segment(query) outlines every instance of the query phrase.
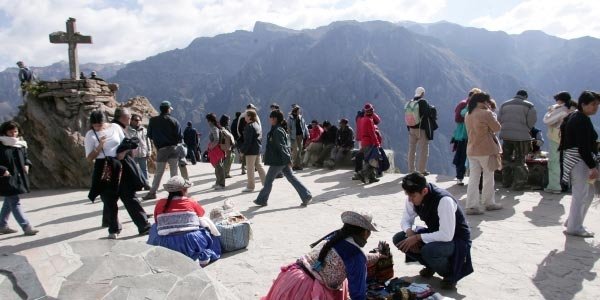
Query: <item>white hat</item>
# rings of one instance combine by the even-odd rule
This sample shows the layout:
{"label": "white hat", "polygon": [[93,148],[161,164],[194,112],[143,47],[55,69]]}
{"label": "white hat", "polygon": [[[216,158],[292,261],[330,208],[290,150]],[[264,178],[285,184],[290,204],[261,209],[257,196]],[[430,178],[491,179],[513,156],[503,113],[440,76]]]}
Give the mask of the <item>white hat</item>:
{"label": "white hat", "polygon": [[186,188],[193,186],[193,184],[182,177],[180,176],[174,176],[169,179],[163,186],[167,192],[176,192],[181,191]]}
{"label": "white hat", "polygon": [[343,223],[352,225],[356,226],[372,231],[377,231],[377,225],[372,220],[373,218],[371,214],[367,212],[362,212],[346,211],[342,213],[341,218]]}
{"label": "white hat", "polygon": [[425,93],[425,89],[423,87],[420,87],[416,88],[414,97],[419,97],[423,95]]}

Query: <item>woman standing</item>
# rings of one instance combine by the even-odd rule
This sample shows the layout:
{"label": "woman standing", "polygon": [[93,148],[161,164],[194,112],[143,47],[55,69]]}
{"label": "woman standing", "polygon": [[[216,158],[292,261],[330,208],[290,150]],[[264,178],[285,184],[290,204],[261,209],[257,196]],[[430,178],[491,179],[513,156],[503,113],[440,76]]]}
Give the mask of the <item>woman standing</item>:
{"label": "woman standing", "polygon": [[[465,123],[467,131],[467,155],[469,162],[470,176],[467,191],[467,208],[466,213],[471,215],[484,214],[480,206],[481,202],[485,203],[485,211],[498,210],[503,207],[495,201],[494,176],[494,171],[498,168],[497,159],[501,148],[496,138],[495,133],[500,131],[501,126],[488,106],[490,99],[489,94],[483,92],[472,95],[468,103],[468,113],[465,118]],[[483,171],[483,184],[481,198],[480,200],[478,186]]]}
{"label": "woman standing", "polygon": [[273,182],[278,174],[282,173],[295,189],[299,195],[302,201],[302,206],[307,206],[312,199],[311,193],[294,175],[291,168],[292,163],[287,133],[283,127],[284,121],[284,117],[280,110],[275,110],[271,112],[269,117],[272,127],[268,135],[268,140],[265,153],[265,165],[269,165],[263,187],[254,203],[260,206],[266,206],[272,187]]}
{"label": "woman standing", "polygon": [[225,178],[231,178],[230,171],[232,164],[235,159],[235,154],[233,150],[235,144],[235,140],[236,140],[232,134],[229,130],[230,124],[229,126],[230,116],[223,114],[220,119],[219,122],[222,128],[222,133],[228,136],[226,138],[226,143],[221,144],[221,148],[225,153],[224,170],[225,174]]}
{"label": "woman standing", "polygon": [[598,153],[597,142],[598,136],[589,117],[597,113],[600,99],[600,94],[590,91],[585,91],[579,96],[577,110],[565,118],[563,122],[567,122],[561,128],[561,141],[559,149],[562,153],[562,163],[563,169],[562,178],[563,182],[571,182],[572,188],[572,200],[568,218],[566,224],[567,229],[564,233],[570,235],[584,237],[593,237],[594,233],[587,230],[583,225],[584,220],[594,195],[594,182],[599,178],[598,165],[595,158]]}
{"label": "woman standing", "polygon": [[265,179],[265,172],[261,162],[260,151],[262,140],[262,129],[257,117],[256,111],[252,110],[247,110],[245,120],[247,124],[244,130],[244,141],[239,150],[242,152],[246,162],[247,174],[247,183],[246,188],[241,191],[244,192],[253,192],[255,187],[255,175],[254,173],[255,169],[258,171],[261,183],[264,185]]}
{"label": "woman standing", "polygon": [[39,231],[30,225],[21,208],[19,195],[25,193],[29,193],[29,169],[32,164],[27,155],[27,143],[19,137],[20,131],[18,123],[12,121],[8,121],[0,125],[0,195],[5,196],[2,207],[0,211],[0,234],[6,234],[15,233],[18,231],[8,227],[8,219],[11,213],[19,224],[26,235],[36,235]]}
{"label": "woman standing", "polygon": [[560,126],[566,116],[574,110],[572,103],[571,96],[568,92],[563,91],[553,96],[556,102],[556,103],[548,108],[548,112],[544,115],[543,122],[549,127],[547,132],[549,143],[548,178],[548,184],[544,189],[544,191],[556,194],[562,193],[562,188],[560,182],[560,158],[558,150],[558,147],[560,143]]}
{"label": "woman standing", "polygon": [[306,299],[336,300],[351,299],[355,300],[366,299],[367,287],[366,282],[367,266],[375,264],[380,259],[380,254],[365,254],[362,250],[372,232],[377,230],[370,214],[351,211],[345,211],[341,216],[343,227],[324,237],[311,245],[314,249],[309,253],[301,257],[295,262],[282,268],[280,273],[274,282],[267,296],[260,298],[264,300]]}
{"label": "woman standing", "polygon": [[189,257],[193,260],[198,261],[201,266],[205,265],[220,258],[221,252],[220,242],[217,236],[220,235],[212,222],[208,219],[204,218],[205,210],[195,201],[187,196],[188,189],[192,184],[180,176],[175,176],[169,179],[167,183],[163,185],[165,189],[169,194],[166,199],[160,199],[156,204],[154,212],[155,224],[151,227],[149,238],[147,243],[151,245],[160,246],[179,252]]}
{"label": "woman standing", "polygon": [[216,190],[221,190],[225,188],[225,169],[224,167],[225,155],[224,151],[220,148],[221,134],[221,127],[217,121],[216,115],[213,113],[209,113],[206,117],[207,122],[209,126],[209,143],[207,148],[209,154],[209,158],[215,169],[216,183],[212,186]]}

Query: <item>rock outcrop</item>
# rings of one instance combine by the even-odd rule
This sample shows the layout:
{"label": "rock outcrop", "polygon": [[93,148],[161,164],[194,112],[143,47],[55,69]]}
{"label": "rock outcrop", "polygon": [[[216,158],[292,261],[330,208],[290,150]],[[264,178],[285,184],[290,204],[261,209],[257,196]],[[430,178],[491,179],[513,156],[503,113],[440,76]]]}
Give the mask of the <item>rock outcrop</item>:
{"label": "rock outcrop", "polygon": [[84,144],[84,137],[90,126],[88,119],[91,111],[96,110],[103,110],[110,118],[114,114],[114,110],[120,106],[128,107],[133,111],[144,115],[146,120],[148,115],[156,115],[156,111],[145,97],[136,97],[120,105],[116,100],[115,94],[118,89],[118,85],[108,83],[102,80],[65,80],[50,82],[41,82],[35,87],[30,89],[25,102],[15,120],[21,125],[24,136],[29,145],[28,153],[33,165],[30,175],[31,181],[34,188],[84,188],[89,187],[91,180],[92,164],[85,159]]}

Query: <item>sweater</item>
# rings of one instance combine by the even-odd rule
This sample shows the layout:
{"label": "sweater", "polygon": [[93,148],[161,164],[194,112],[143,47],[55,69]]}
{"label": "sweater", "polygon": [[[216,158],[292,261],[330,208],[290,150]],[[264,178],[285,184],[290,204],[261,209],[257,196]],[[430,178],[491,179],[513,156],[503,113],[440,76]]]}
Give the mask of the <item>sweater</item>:
{"label": "sweater", "polygon": [[467,156],[487,156],[500,153],[500,147],[495,137],[494,133],[500,131],[501,127],[499,122],[495,119],[493,114],[490,110],[481,108],[475,108],[472,112],[467,114],[465,118],[465,123],[468,135],[467,150]]}
{"label": "sweater", "polygon": [[577,148],[582,159],[590,169],[594,168],[597,165],[594,159],[594,154],[598,154],[597,143],[598,135],[594,128],[590,118],[580,111],[576,111],[567,117],[564,121],[568,123],[565,124],[565,131],[562,135],[561,144],[559,149],[564,150],[572,148]]}
{"label": "sweater", "polygon": [[193,199],[185,197],[174,197],[166,211],[163,211],[168,199],[160,199],[156,204],[154,211],[155,222],[157,225],[157,230],[159,235],[168,235],[174,233],[198,230],[200,227],[200,222],[199,217],[203,216],[205,212],[203,208],[196,202]]}
{"label": "sweater", "polygon": [[500,137],[504,140],[513,141],[531,141],[530,132],[537,120],[537,114],[534,105],[521,96],[515,96],[514,98],[502,104],[498,113],[498,120],[502,126],[500,133]]}

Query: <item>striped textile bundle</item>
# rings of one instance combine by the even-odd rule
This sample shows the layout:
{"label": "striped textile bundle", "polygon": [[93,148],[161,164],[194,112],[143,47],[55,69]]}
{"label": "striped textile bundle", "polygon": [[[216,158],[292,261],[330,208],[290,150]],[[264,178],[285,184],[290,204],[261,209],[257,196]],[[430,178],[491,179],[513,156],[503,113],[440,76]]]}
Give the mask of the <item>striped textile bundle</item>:
{"label": "striped textile bundle", "polygon": [[563,151],[562,171],[562,175],[561,179],[564,184],[569,184],[570,182],[570,173],[572,169],[578,162],[582,160],[577,147],[573,148],[570,148]]}

